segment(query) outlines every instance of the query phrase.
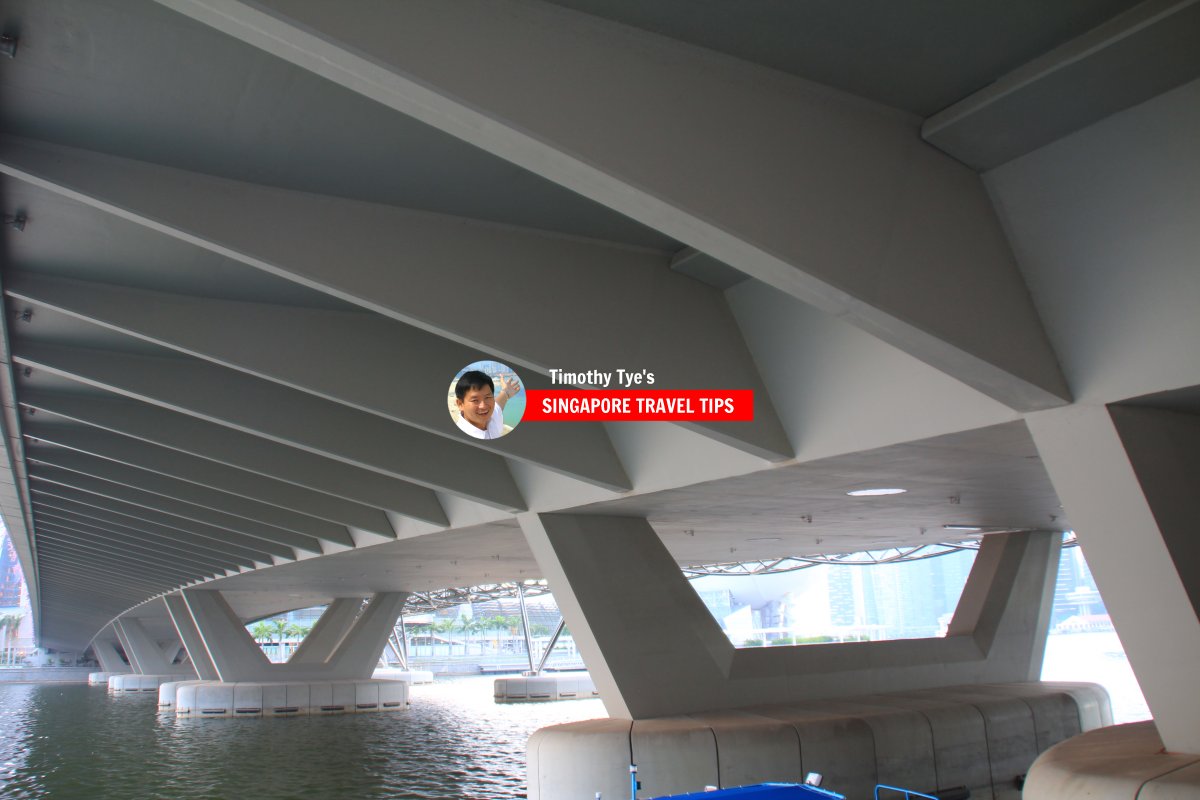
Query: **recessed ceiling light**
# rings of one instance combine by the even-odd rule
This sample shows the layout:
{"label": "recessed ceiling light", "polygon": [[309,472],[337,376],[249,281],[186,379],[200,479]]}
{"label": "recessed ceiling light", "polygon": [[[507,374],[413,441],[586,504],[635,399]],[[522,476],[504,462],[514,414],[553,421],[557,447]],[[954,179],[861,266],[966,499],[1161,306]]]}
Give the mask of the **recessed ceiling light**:
{"label": "recessed ceiling light", "polygon": [[908,492],[902,488],[869,488],[849,491],[846,494],[854,497],[895,495]]}
{"label": "recessed ceiling light", "polygon": [[942,527],[947,530],[974,532],[979,532],[983,530],[982,526],[955,524],[947,524]]}
{"label": "recessed ceiling light", "polygon": [[782,541],[782,537],[754,537],[746,539],[747,542],[777,542]]}

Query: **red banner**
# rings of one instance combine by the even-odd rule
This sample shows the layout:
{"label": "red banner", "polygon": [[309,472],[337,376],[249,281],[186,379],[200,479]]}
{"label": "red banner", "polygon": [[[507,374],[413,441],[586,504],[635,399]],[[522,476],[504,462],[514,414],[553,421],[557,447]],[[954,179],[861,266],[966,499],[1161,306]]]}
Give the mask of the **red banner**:
{"label": "red banner", "polygon": [[526,406],[522,421],[659,421],[680,422],[721,421],[753,421],[753,390],[527,390]]}

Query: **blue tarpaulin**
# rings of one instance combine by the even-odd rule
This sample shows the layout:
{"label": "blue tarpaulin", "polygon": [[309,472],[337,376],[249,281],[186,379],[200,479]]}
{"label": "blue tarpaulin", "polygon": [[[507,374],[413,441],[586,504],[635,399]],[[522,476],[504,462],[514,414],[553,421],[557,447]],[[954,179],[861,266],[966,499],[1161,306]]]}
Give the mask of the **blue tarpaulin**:
{"label": "blue tarpaulin", "polygon": [[844,800],[844,795],[807,785],[784,783],[764,783],[713,791],[692,793],[655,798],[654,800],[693,800]]}

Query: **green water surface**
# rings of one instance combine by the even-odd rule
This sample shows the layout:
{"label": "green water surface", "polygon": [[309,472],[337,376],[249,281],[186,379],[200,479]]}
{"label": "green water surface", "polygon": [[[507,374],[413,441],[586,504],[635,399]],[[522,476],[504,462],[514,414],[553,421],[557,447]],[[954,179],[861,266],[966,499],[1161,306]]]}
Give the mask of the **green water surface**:
{"label": "green water surface", "polygon": [[605,716],[599,700],[497,706],[492,699],[491,677],[444,680],[432,685],[413,687],[411,708],[402,712],[319,717],[232,719],[181,719],[157,712],[157,695],[115,696],[98,687],[75,684],[0,684],[0,798],[22,800],[27,798],[139,800],[143,798],[220,799],[330,798],[499,799],[525,797],[525,746],[528,736],[540,726]]}

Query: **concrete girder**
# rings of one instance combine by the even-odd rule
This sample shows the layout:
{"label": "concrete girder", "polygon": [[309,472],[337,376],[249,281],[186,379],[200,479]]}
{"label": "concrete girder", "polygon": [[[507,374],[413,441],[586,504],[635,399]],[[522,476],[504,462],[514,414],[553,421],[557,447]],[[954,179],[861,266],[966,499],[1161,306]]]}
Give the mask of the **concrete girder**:
{"label": "concrete girder", "polygon": [[32,504],[35,512],[65,519],[77,525],[87,525],[99,531],[119,533],[151,541],[160,541],[195,552],[215,554],[232,559],[239,565],[253,566],[257,563],[271,564],[271,553],[236,545],[150,522],[118,511],[106,511],[99,503],[99,499],[84,495],[78,501],[67,497],[65,490],[51,494],[35,493]]}
{"label": "concrete girder", "polygon": [[[135,337],[454,440],[521,460],[615,491],[633,488],[601,424],[571,423],[523,427],[520,436],[485,442],[462,436],[440,404],[427,401],[444,395],[455,370],[481,358],[478,351],[412,326],[371,313],[322,310],[188,296],[22,273],[9,273],[4,283],[4,293]],[[534,372],[520,376],[526,388],[544,390],[553,388],[548,378]]]}
{"label": "concrete girder", "polygon": [[47,548],[40,549],[41,554],[51,557],[57,552],[70,552],[86,558],[87,563],[102,568],[106,571],[121,570],[124,564],[135,575],[148,579],[165,581],[172,585],[186,585],[212,579],[214,575],[213,571],[191,570],[184,568],[169,569],[158,563],[153,563],[137,558],[111,554],[73,542],[61,540],[54,540],[54,545],[64,549],[58,550]]}
{"label": "concrete girder", "polygon": [[[846,320],[1019,411],[1063,406],[1070,394],[978,174],[920,141],[918,118],[789,75],[546,4],[485,0],[448,4],[435,0],[374,6],[368,15],[313,0],[158,0],[175,10],[492,153],[661,231],[754,277]],[[445,42],[472,56],[466,61],[449,56]]]}
{"label": "concrete girder", "polygon": [[179,451],[344,499],[444,526],[448,520],[434,492],[426,488],[173,411],[142,402],[114,396],[85,396],[71,393],[27,391],[22,393],[21,404],[42,410],[94,427]]}
{"label": "concrete girder", "polygon": [[215,555],[207,556],[166,547],[157,542],[103,532],[76,525],[40,513],[37,517],[39,534],[47,533],[60,538],[71,539],[96,546],[108,545],[107,552],[129,552],[135,557],[184,565],[194,569],[204,569],[214,573],[223,572],[227,569],[237,569],[242,566],[230,560]]}
{"label": "concrete girder", "polygon": [[[80,603],[88,610],[81,614],[71,614],[69,608],[63,605],[65,601],[51,601],[46,604],[47,613],[53,612],[53,617],[47,617],[56,623],[53,629],[44,630],[42,635],[52,638],[57,637],[81,636],[85,640],[97,630],[109,624],[122,609],[109,607],[100,603],[93,597],[90,603]],[[126,673],[134,671],[130,665],[120,671]]]}
{"label": "concrete girder", "polygon": [[[14,361],[102,389],[393,477],[448,492],[506,510],[524,509],[524,502],[503,457],[448,440],[264,380],[193,358],[162,357],[23,342],[13,352]],[[469,471],[462,468],[464,462],[473,465]]]}
{"label": "concrete girder", "polygon": [[88,611],[81,613],[72,613],[69,604],[70,600],[55,600],[46,603],[47,611],[53,611],[57,630],[48,630],[43,634],[49,637],[68,635],[88,637],[97,630],[110,622],[122,609],[99,605],[94,597],[90,603],[81,603]]}
{"label": "concrete girder", "polygon": [[[722,293],[672,270],[666,254],[491,223],[260,186],[82,150],[9,138],[0,140],[0,169],[3,173],[456,342],[478,352],[471,362],[487,354],[548,375],[550,369],[649,370],[657,374],[656,388],[753,389],[756,419],[748,423],[697,423],[688,427],[737,448],[777,462],[794,454]],[[521,308],[522,312],[497,324],[489,314],[463,314],[462,308]],[[437,366],[437,375],[449,379],[465,362]]]}
{"label": "concrete girder", "polygon": [[928,118],[921,127],[924,140],[980,171],[994,168],[1197,77],[1200,73],[1195,43],[1200,34],[1200,6],[1193,0],[1148,0],[1023,65]]}
{"label": "concrete girder", "polygon": [[255,554],[256,559],[267,564],[275,563],[273,559],[278,558],[294,560],[295,554],[292,548],[275,542],[248,536],[155,510],[146,506],[73,488],[66,484],[37,481],[30,488],[34,496],[44,495],[72,502],[77,505],[92,506],[107,514],[133,518],[138,523],[151,523],[155,528],[176,530]]}
{"label": "concrete girder", "polygon": [[124,533],[76,519],[36,503],[34,509],[39,525],[48,525],[62,531],[111,542],[124,547],[141,548],[157,553],[170,554],[183,562],[210,566],[222,570],[237,570],[254,567],[253,559],[245,558],[240,560],[233,556],[216,551],[206,551],[196,548],[189,548],[167,538],[145,534]]}
{"label": "concrete girder", "polygon": [[99,587],[107,588],[109,597],[126,597],[126,589],[132,590],[132,596],[140,600],[167,590],[173,586],[189,582],[172,579],[164,579],[146,575],[131,567],[101,565],[77,558],[63,557],[58,555],[44,559],[48,574],[55,573],[69,574],[81,579],[92,589]]}
{"label": "concrete girder", "polygon": [[179,565],[191,579],[199,580],[226,576],[228,567],[211,563],[200,563],[182,560],[172,560],[170,556],[155,555],[152,551],[140,550],[128,545],[122,545],[118,551],[97,544],[93,541],[74,532],[47,525],[42,531],[48,541],[55,541],[65,545],[105,554],[127,555],[131,562],[156,566]]}
{"label": "concrete girder", "polygon": [[55,524],[44,519],[39,519],[39,541],[56,541],[66,545],[73,545],[88,551],[107,555],[126,556],[132,562],[165,567],[177,568],[190,574],[199,573],[215,574],[223,571],[211,563],[198,562],[191,559],[170,554],[164,554],[145,544],[134,544],[104,539]]}
{"label": "concrete girder", "polygon": [[46,559],[46,563],[86,572],[91,570],[86,582],[93,591],[99,588],[107,588],[106,594],[112,597],[113,584],[99,579],[98,575],[102,574],[111,578],[120,577],[122,582],[131,582],[143,592],[142,598],[180,586],[186,586],[200,581],[203,576],[165,574],[133,565],[123,566],[126,562],[109,561],[87,553],[86,561],[81,558],[59,558],[51,552]]}
{"label": "concrete girder", "polygon": [[186,581],[200,580],[216,570],[191,569],[181,564],[145,559],[138,554],[132,552],[127,554],[115,552],[96,544],[70,543],[66,539],[51,535],[43,542],[39,536],[39,552],[46,557],[57,554],[72,558],[78,555],[86,556],[86,563],[109,565],[125,565],[135,570],[140,575]]}
{"label": "concrete girder", "polygon": [[354,527],[394,539],[395,533],[384,512],[364,505],[229,466],[129,437],[98,429],[72,425],[44,424],[25,422],[23,432],[27,438],[51,443],[65,448],[250,499],[309,516]]}
{"label": "concrete girder", "polygon": [[279,528],[348,547],[354,547],[354,542],[345,526],[289,511],[240,496],[200,486],[145,470],[89,455],[53,447],[27,447],[27,461],[46,465],[123,485],[135,489],[232,515],[250,521]]}
{"label": "concrete girder", "polygon": [[[47,612],[54,612],[53,620],[56,624],[56,630],[43,630],[43,635],[52,638],[56,636],[77,636],[82,635],[85,639],[97,629],[109,623],[123,609],[114,603],[111,607],[103,603],[111,602],[108,597],[98,602],[94,594],[88,603],[87,598],[77,598],[73,595],[62,598],[48,596],[46,606]],[[82,612],[77,611],[80,606],[88,610]]]}
{"label": "concrete girder", "polygon": [[107,480],[95,478],[80,473],[39,464],[30,474],[31,480],[56,484],[103,497],[142,507],[157,512],[250,538],[319,554],[323,552],[321,543],[314,537],[259,523],[211,509]]}

